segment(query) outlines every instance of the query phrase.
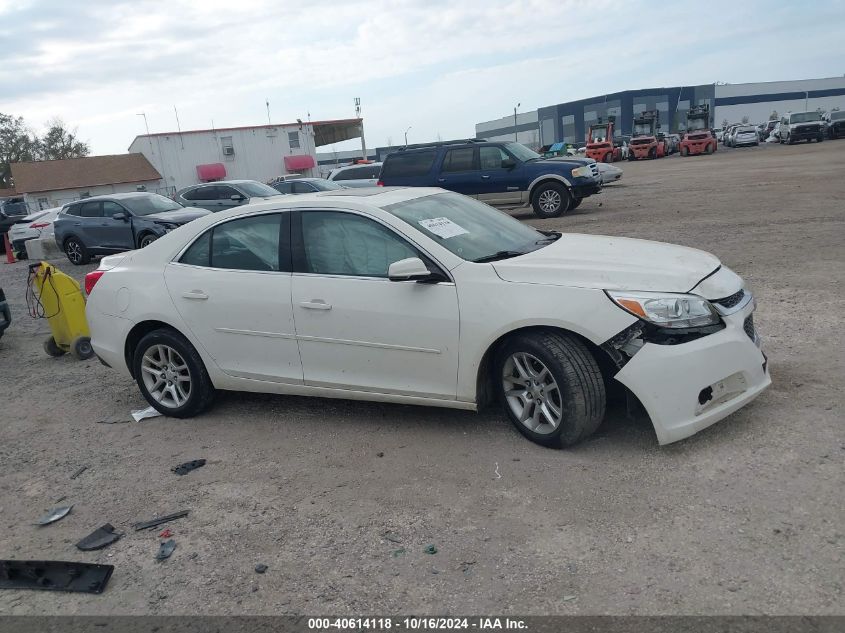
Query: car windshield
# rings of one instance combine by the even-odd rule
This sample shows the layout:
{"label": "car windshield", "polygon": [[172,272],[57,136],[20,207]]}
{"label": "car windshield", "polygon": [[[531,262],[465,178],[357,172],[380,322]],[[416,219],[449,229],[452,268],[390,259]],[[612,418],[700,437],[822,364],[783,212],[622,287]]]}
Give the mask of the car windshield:
{"label": "car windshield", "polygon": [[466,260],[500,259],[526,253],[541,247],[554,239],[483,203],[456,193],[441,193],[414,199],[387,206],[385,210],[422,232],[456,255]]}
{"label": "car windshield", "polygon": [[236,185],[249,197],[265,197],[283,195],[275,189],[267,185],[257,182],[241,182]]}
{"label": "car windshield", "polygon": [[149,194],[147,195],[130,197],[121,199],[120,202],[130,210],[134,215],[143,216],[163,212],[178,210],[183,208],[180,204],[166,197],[156,194]]}
{"label": "car windshield", "polygon": [[520,143],[512,142],[506,144],[505,148],[519,160],[525,162],[523,161],[533,160],[541,158],[540,155]]}
{"label": "car windshield", "polygon": [[798,113],[790,115],[790,123],[798,123],[818,121],[821,119],[819,112],[806,112],[804,113]]}
{"label": "car windshield", "polygon": [[325,191],[343,189],[343,187],[335,182],[323,179],[314,180],[308,182],[314,186],[317,190],[321,191]]}

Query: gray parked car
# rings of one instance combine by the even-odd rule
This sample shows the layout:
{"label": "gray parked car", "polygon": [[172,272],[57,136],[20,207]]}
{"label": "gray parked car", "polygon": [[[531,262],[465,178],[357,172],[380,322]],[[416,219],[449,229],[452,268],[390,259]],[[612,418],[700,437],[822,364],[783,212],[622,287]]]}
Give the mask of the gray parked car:
{"label": "gray parked car", "polygon": [[251,180],[228,180],[195,185],[179,190],[175,196],[175,200],[185,207],[198,207],[215,212],[246,204],[253,200],[265,200],[274,196],[282,195],[279,191],[265,184]]}
{"label": "gray parked car", "polygon": [[350,187],[355,188],[376,186],[380,175],[382,165],[381,161],[372,163],[360,164],[343,167],[332,170],[327,179],[346,187]]}
{"label": "gray parked car", "polygon": [[168,232],[199,217],[210,214],[208,210],[196,208],[185,209],[179,203],[158,194],[139,192],[90,197],[69,203],[62,208],[53,224],[56,243],[65,253],[72,264],[80,265],[89,263],[92,256],[111,254],[144,247]]}
{"label": "gray parked car", "polygon": [[321,178],[296,178],[277,181],[270,185],[282,194],[300,194],[343,189],[344,187],[339,184],[329,180]]}

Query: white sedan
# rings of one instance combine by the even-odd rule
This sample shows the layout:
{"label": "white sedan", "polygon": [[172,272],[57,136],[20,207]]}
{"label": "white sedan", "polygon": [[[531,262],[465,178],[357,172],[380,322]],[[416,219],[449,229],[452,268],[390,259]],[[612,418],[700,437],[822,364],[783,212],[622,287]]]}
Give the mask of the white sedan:
{"label": "white sedan", "polygon": [[40,238],[43,237],[52,239],[53,233],[53,223],[62,207],[56,207],[57,208],[44,209],[31,214],[15,222],[10,229],[8,235],[14,249],[24,256],[26,256],[25,244],[27,240]]}
{"label": "white sedan", "polygon": [[371,188],[282,197],[213,214],[177,228],[142,250],[109,256],[85,279],[90,295],[86,310],[94,350],[104,363],[134,378],[147,401],[165,415],[190,418],[211,405],[216,389],[372,400],[474,410],[497,399],[520,432],[537,443],[556,447],[572,445],[591,434],[604,419],[607,390],[620,385],[648,412],[661,445],[687,437],[746,405],[771,384],[752,316],[756,304],[740,278],[708,253],[674,245],[614,237],[540,232],[472,198],[434,188]]}
{"label": "white sedan", "polygon": [[615,165],[607,163],[600,162],[596,164],[600,172],[600,176],[603,186],[620,180],[623,174],[623,170]]}

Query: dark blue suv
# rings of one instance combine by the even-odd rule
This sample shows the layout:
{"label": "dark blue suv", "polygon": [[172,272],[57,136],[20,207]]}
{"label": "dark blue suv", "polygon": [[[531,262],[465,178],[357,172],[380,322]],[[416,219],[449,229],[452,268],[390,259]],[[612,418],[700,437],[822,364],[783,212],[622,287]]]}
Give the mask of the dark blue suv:
{"label": "dark blue suv", "polygon": [[467,139],[407,146],[387,156],[382,167],[379,184],[385,186],[426,186],[439,187],[474,197],[492,204],[531,204],[536,215],[543,218],[557,217],[577,207],[584,198],[599,192],[602,186],[598,167],[592,159],[568,157],[543,158],[523,145],[513,142],[495,142],[482,139]]}

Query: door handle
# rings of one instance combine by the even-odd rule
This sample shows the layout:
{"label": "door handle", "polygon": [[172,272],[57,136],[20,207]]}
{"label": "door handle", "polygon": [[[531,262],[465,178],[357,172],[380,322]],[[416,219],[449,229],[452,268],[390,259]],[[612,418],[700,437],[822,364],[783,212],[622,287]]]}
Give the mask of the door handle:
{"label": "door handle", "polygon": [[80,222],[76,222],[75,221],[74,226],[80,226],[83,224]]}
{"label": "door handle", "polygon": [[205,293],[198,290],[193,290],[195,291],[184,292],[181,297],[192,300],[206,300],[210,297]]}
{"label": "door handle", "polygon": [[303,308],[307,309],[322,310],[332,310],[332,305],[327,303],[322,300],[313,300],[311,301],[302,301],[299,305]]}
{"label": "door handle", "polygon": [[490,178],[490,175],[481,175],[481,178],[486,180]]}
{"label": "door handle", "polygon": [[437,181],[440,182],[444,182],[447,180],[444,178],[438,178]]}

